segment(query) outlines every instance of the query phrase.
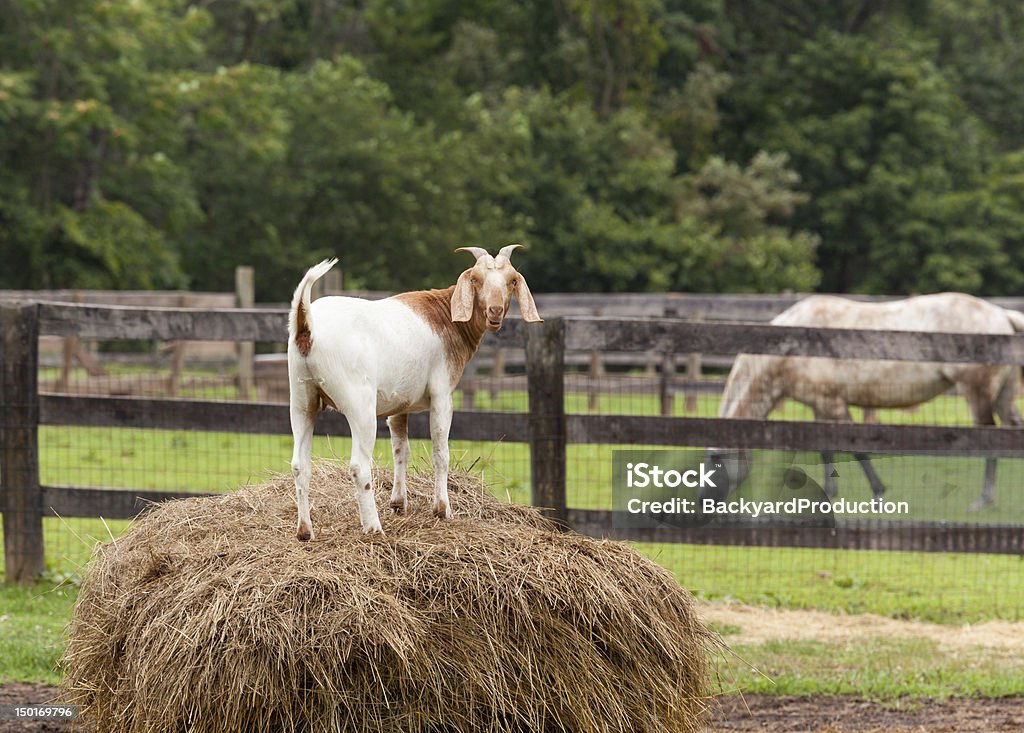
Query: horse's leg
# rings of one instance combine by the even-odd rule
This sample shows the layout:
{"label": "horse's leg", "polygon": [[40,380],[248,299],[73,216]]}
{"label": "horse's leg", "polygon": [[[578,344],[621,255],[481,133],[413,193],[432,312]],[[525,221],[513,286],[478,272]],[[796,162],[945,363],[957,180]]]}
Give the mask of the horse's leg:
{"label": "horse's leg", "polygon": [[[1002,390],[998,392],[994,401],[991,390],[985,385],[970,382],[962,386],[975,425],[995,425],[994,408],[998,407],[1005,411],[1001,398]],[[976,512],[995,503],[996,459],[990,456],[986,461],[983,487],[979,497],[969,505],[968,512]],[[1017,412],[1010,399],[1010,405],[1013,413]],[[1012,417],[1012,413],[1006,413]],[[1019,419],[1019,413],[1015,416]]]}
{"label": "horse's leg", "polygon": [[[835,478],[834,451],[822,451],[821,456],[824,468],[824,474],[823,489],[828,498],[835,498],[838,494],[838,486]],[[838,412],[832,407],[831,409],[822,405],[814,405],[813,410],[815,419],[819,421],[826,420],[834,420],[841,419]]]}
{"label": "horse's leg", "polygon": [[[881,497],[885,491],[885,487],[870,461],[868,454],[862,452],[858,452],[853,454],[864,472],[875,498]],[[819,420],[823,419],[849,423],[853,422],[848,406],[840,401],[824,406],[820,406],[815,409],[815,417]],[[825,479],[824,490],[831,499],[838,495],[837,483],[834,475],[833,452],[822,452],[822,456],[825,463]]]}
{"label": "horse's leg", "polygon": [[974,500],[968,508],[968,512],[973,513],[995,504],[996,458],[990,457],[985,460],[985,470],[983,487],[981,493],[978,498]]}
{"label": "horse's leg", "polygon": [[1004,426],[1024,426],[1024,420],[1016,406],[1015,399],[1017,394],[1020,378],[1020,367],[1012,367],[997,394],[994,407],[994,411]]}
{"label": "horse's leg", "polygon": [[822,451],[821,455],[824,467],[824,479],[823,488],[826,494],[830,499],[835,498],[838,494],[838,486],[835,478],[834,453],[831,451]]}
{"label": "horse's leg", "polygon": [[885,487],[870,461],[868,454],[861,452],[855,452],[853,455],[860,465],[871,487],[874,498],[881,498],[885,492]]}

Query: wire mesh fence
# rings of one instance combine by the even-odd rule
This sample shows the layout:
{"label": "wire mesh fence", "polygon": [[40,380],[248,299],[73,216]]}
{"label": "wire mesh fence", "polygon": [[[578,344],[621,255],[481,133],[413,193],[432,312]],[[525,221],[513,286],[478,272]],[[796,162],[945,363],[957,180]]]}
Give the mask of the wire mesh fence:
{"label": "wire mesh fence", "polygon": [[[78,416],[83,425],[49,417],[38,427],[39,482],[44,488],[67,486],[177,492],[223,492],[289,469],[291,438],[278,419],[273,426],[250,424],[250,412],[219,412],[214,429],[195,429],[198,399],[206,406],[286,403],[287,377],[280,344],[260,344],[252,383],[239,379],[234,340],[209,344],[190,353],[151,339],[109,341],[84,339],[76,345],[94,358],[93,368],[64,366],[65,344],[41,348],[37,383],[44,405],[50,395],[108,398],[103,419]],[[815,606],[950,621],[1024,617],[1024,582],[1020,554],[955,553],[779,546],[743,546],[702,538],[695,542],[660,541],[654,533],[636,546],[669,570],[685,586],[702,598],[789,606]],[[565,497],[570,509],[610,512],[613,508],[613,450],[687,448],[704,456],[709,448],[746,448],[706,439],[683,420],[711,420],[720,414],[728,362],[697,376],[687,353],[669,359],[654,352],[635,352],[631,361],[620,352],[579,349],[566,359],[564,409],[569,419],[565,449]],[[914,512],[882,527],[897,548],[916,522],[934,527],[1024,526],[1024,462],[1000,445],[993,506],[970,512],[986,477],[986,455],[961,455],[955,450],[925,450],[917,438],[912,450],[895,443],[870,453],[871,466],[884,483],[887,497],[911,503]],[[497,496],[520,503],[531,502],[531,445],[515,421],[531,419],[525,365],[512,348],[499,360],[493,351],[456,391],[453,435],[470,410],[493,412],[509,424],[510,440],[464,433],[451,443],[452,465],[479,472]],[[805,449],[752,445],[750,475],[729,496],[761,501],[775,497],[797,468],[814,486],[823,487],[833,471],[840,497],[870,499],[873,490],[859,460],[841,444]],[[47,567],[56,574],[80,572],[96,542],[118,536],[128,524],[128,519],[47,515],[43,522]],[[883,427],[893,425],[967,427],[973,417],[962,394],[950,391],[911,409],[852,410],[853,420]],[[315,437],[314,456],[347,462],[350,443],[342,431]],[[802,424],[815,418],[812,410],[794,399],[780,402],[766,420]],[[160,427],[139,427],[130,415],[132,400],[160,400]],[[430,471],[430,441],[412,440],[412,470]],[[643,424],[642,439],[624,440],[619,418],[666,418]],[[380,437],[374,453],[377,466],[391,465],[389,440]],[[609,418],[607,436],[575,418]]]}
{"label": "wire mesh fence", "polygon": [[[735,475],[722,499],[770,502],[802,496],[860,504],[875,498],[868,472],[874,473],[884,489],[884,499],[906,507],[903,514],[829,517],[838,526],[868,526],[876,536],[872,543],[896,550],[731,545],[737,541],[752,545],[773,541],[752,529],[745,539],[716,540],[716,535],[736,533],[712,524],[688,535],[702,544],[678,543],[678,518],[659,516],[669,541],[638,542],[638,549],[670,570],[679,581],[702,599],[791,607],[826,607],[852,613],[869,612],[943,622],[971,622],[989,618],[1024,618],[1024,568],[1021,555],[975,553],[968,540],[958,553],[913,551],[922,545],[922,533],[960,528],[967,532],[998,527],[1024,537],[1024,452],[1001,452],[995,464],[991,504],[979,502],[994,453],[936,450],[903,450],[898,442],[866,455],[847,450],[746,450],[739,445],[724,448],[688,432],[684,439],[676,421],[646,423],[646,442],[568,445],[567,491],[569,507],[590,510],[621,509],[612,499],[618,477],[613,471],[614,452],[628,450],[650,457],[677,450],[686,466],[695,467],[698,459],[727,472],[735,469],[722,457],[744,453],[750,458],[745,478],[736,486]],[[595,380],[600,396],[596,404],[571,393],[566,395],[566,411],[571,415],[611,413],[650,417],[713,418],[721,415],[727,372],[710,373],[696,390],[683,371],[670,375],[675,384],[668,410],[658,393],[657,383],[638,366],[633,371]],[[973,416],[963,395],[952,388],[921,404],[900,408],[850,409],[853,422],[882,426],[971,426]],[[814,410],[798,401],[785,398],[759,419],[796,422],[815,421]],[[880,402],[900,403],[910,390],[911,385],[891,383]],[[658,495],[684,497],[699,504],[699,490],[680,487]],[[785,526],[785,517],[760,517],[769,526]]]}
{"label": "wire mesh fence", "polygon": [[[293,445],[285,420],[276,435],[253,431],[241,414],[220,430],[173,429],[44,424],[38,428],[40,484],[49,486],[197,493],[232,491],[242,485],[265,482],[275,473],[288,473]],[[163,412],[161,423],[186,425],[195,421],[196,402],[230,404],[255,401],[285,407],[288,399],[286,363],[281,344],[259,344],[255,380],[248,390],[241,389],[234,357],[234,342],[205,342],[172,365],[177,346],[145,340],[92,341],[75,343],[90,354],[91,369],[62,367],[62,345],[44,338],[40,352],[39,390],[42,395],[159,400],[150,404]],[[520,442],[453,440],[450,445],[452,468],[476,471],[497,495],[520,504],[530,502],[528,447]],[[128,519],[77,517],[47,517],[43,521],[47,567],[57,574],[80,572],[96,543],[116,537],[130,524]],[[348,462],[351,444],[348,436],[332,434],[330,428],[314,438],[313,459]],[[480,395],[488,408],[526,412],[525,392],[502,391]],[[411,440],[411,471],[431,471],[430,440]],[[375,443],[374,464],[386,472],[394,463],[389,439],[381,436]],[[454,396],[457,410],[467,402],[461,389]],[[347,497],[352,487],[339,485],[338,491]]]}

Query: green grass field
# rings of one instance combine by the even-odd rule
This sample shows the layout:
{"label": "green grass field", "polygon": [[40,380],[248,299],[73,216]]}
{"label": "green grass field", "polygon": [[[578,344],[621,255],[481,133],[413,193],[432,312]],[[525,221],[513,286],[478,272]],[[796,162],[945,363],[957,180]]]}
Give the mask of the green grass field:
{"label": "green grass field", "polygon": [[[798,549],[642,544],[637,549],[665,567],[699,598],[711,601],[727,600],[783,608],[815,608],[838,613],[870,613],[953,624],[1024,617],[1024,561],[1019,557]],[[40,431],[41,480],[47,484],[226,492],[241,484],[260,482],[271,472],[287,471],[291,450],[290,436],[87,428],[43,427]],[[979,659],[963,669],[924,643],[894,641],[863,649],[835,650],[808,642],[738,649],[744,657],[774,679],[771,684],[734,659],[723,661],[723,680],[732,677],[743,689],[782,692],[854,692],[884,697],[958,690],[981,695],[1019,691],[1020,667]],[[29,589],[0,587],[0,680],[56,681],[53,666],[63,645],[63,628],[70,616],[78,580],[96,543],[123,532],[128,522],[46,518],[47,578]],[[981,458],[878,457],[875,464],[893,497],[917,503],[925,514],[916,518],[967,519],[964,509],[981,485]],[[530,501],[528,448],[521,444],[485,442],[452,443],[453,464],[480,472],[497,496],[522,504]],[[581,508],[611,507],[611,446],[573,445],[568,454],[569,504]],[[997,508],[969,517],[973,521],[1024,522],[1024,461],[1003,461],[1000,466]],[[916,413],[880,410],[879,421],[942,424],[969,424],[962,398],[941,397]],[[658,404],[653,396],[603,396],[597,410],[608,413],[657,414]],[[839,464],[842,495],[867,498],[871,494],[856,464]],[[763,451],[755,459],[762,465],[798,463],[816,471],[817,456]],[[525,410],[525,394],[504,392],[493,406],[487,393],[478,394],[478,408]],[[316,438],[315,455],[348,460],[348,440]],[[429,443],[413,441],[413,469],[429,470]],[[771,472],[755,473],[745,492],[769,491]],[[717,396],[701,397],[696,415],[713,416],[717,409]],[[803,407],[789,403],[781,416],[786,419],[810,419]],[[378,441],[375,458],[379,465],[390,464],[389,442]],[[586,413],[586,395],[569,395],[567,409]],[[905,660],[905,672],[893,672],[892,660]],[[684,414],[680,396],[675,413]]]}
{"label": "green grass field", "polygon": [[[1019,657],[1008,657],[980,648],[968,652],[943,650],[935,640],[878,636],[849,642],[833,642],[780,640],[754,645],[730,644],[731,651],[715,658],[723,692],[736,691],[788,695],[849,695],[886,702],[906,703],[907,699],[941,699],[953,696],[1000,697],[1024,695],[1024,661]],[[723,638],[729,643],[727,632]]]}

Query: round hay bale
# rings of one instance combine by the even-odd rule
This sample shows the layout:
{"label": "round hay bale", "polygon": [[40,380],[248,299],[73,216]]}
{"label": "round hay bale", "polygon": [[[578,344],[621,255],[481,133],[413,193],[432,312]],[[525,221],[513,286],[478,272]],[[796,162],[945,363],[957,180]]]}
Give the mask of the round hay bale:
{"label": "round hay bale", "polygon": [[[223,496],[167,502],[151,509],[119,539],[99,547],[82,585],[63,662],[66,701],[82,705],[85,723],[104,733],[155,731],[225,732],[414,731],[441,733],[488,731],[693,731],[702,727],[711,636],[695,615],[689,595],[666,572],[625,545],[559,532],[535,509],[497,502],[471,474],[452,473],[450,486],[456,518],[441,522],[430,515],[431,476],[409,475],[410,514],[385,521],[386,536],[364,536],[360,530],[347,467],[325,462],[315,465],[312,485],[317,539],[306,544],[294,540],[293,482],[290,476]],[[391,481],[379,476],[378,502],[386,506]]]}

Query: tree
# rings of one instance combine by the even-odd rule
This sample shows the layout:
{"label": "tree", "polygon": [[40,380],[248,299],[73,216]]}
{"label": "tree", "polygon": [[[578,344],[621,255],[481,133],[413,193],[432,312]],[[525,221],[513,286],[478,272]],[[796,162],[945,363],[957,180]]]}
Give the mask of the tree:
{"label": "tree", "polygon": [[[173,122],[161,112],[170,104],[162,79],[166,69],[191,62],[200,48],[192,40],[204,21],[201,13],[177,14],[175,3],[154,1],[129,5],[89,0],[72,2],[43,1],[8,5],[0,31],[0,104],[7,134],[1,146],[0,189],[5,192],[0,218],[10,229],[5,237],[12,249],[2,284],[19,287],[145,287],[181,285],[185,281],[169,241],[194,211],[187,186],[182,186],[180,171],[173,166],[151,166],[173,133]],[[159,188],[167,216],[147,217],[137,202]]]}
{"label": "tree", "polygon": [[[529,222],[527,241],[533,247],[528,261],[523,262],[524,273],[537,290],[615,291],[740,289],[750,291],[814,288],[818,277],[812,261],[816,239],[808,233],[791,233],[782,223],[802,197],[791,190],[797,179],[785,166],[785,157],[759,156],[744,170],[714,159],[698,175],[678,177],[673,149],[646,125],[642,114],[623,109],[602,120],[585,104],[574,104],[546,94],[517,92],[507,99],[503,114],[528,126],[528,148],[516,155],[515,179],[533,182],[505,206]],[[730,207],[744,209],[742,218]]]}
{"label": "tree", "polygon": [[[810,200],[796,211],[795,222],[802,228],[819,233],[822,241],[817,254],[824,288],[829,291],[896,292],[933,289],[939,283],[920,268],[921,263],[950,245],[945,231],[953,222],[937,223],[935,201],[974,188],[986,162],[985,130],[965,108],[948,81],[930,61],[928,45],[910,43],[897,48],[864,37],[824,33],[805,44],[776,68],[769,68],[759,80],[766,87],[753,98],[752,78],[732,100],[740,109],[733,113],[746,119],[744,141],[747,149],[784,150],[800,173]],[[933,221],[927,236],[917,224]]]}

